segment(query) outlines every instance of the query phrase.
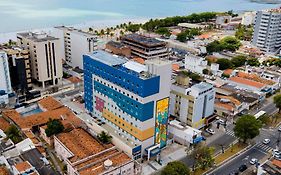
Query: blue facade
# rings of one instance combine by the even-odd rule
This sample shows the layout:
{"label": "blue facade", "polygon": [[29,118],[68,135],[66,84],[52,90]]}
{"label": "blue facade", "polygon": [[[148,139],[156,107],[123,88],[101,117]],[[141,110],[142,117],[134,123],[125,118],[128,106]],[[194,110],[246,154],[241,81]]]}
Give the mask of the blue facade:
{"label": "blue facade", "polygon": [[94,89],[99,92],[110,98],[116,103],[118,107],[127,113],[141,121],[145,121],[154,117],[153,116],[154,101],[144,104],[138,102],[131,98],[100,83],[96,81],[94,81]]}
{"label": "blue facade", "polygon": [[[147,97],[154,94],[159,93],[160,77],[161,76],[157,76],[146,79],[139,78],[138,73],[121,66],[122,65],[111,66],[95,60],[88,55],[83,55],[84,79],[85,102],[85,106],[87,110],[93,112],[93,80],[92,76],[95,75],[104,79],[125,89],[129,91],[142,97]],[[138,111],[138,115],[140,120],[145,120],[146,118],[150,118],[154,114],[150,115],[150,114],[144,117],[145,112],[141,112],[150,109],[151,104],[145,104],[142,111]],[[130,109],[128,110],[123,110],[131,114]],[[136,101],[134,101],[133,104],[140,106],[140,104],[136,104]],[[131,115],[136,116],[135,113]],[[124,105],[122,104],[120,108]]]}

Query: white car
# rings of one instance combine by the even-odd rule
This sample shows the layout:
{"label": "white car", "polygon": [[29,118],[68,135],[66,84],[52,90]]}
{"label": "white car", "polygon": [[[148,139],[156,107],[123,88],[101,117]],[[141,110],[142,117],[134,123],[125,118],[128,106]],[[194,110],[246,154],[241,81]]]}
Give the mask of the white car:
{"label": "white car", "polygon": [[215,131],[212,129],[208,128],[207,130],[206,128],[206,132],[213,135],[214,133],[215,135]]}
{"label": "white car", "polygon": [[263,142],[263,144],[269,144],[270,143],[270,139],[264,139]]}
{"label": "white car", "polygon": [[253,165],[257,163],[259,161],[255,158],[253,158],[250,160],[250,164]]}
{"label": "white car", "polygon": [[281,152],[280,154],[279,150],[275,149],[272,151],[272,156],[273,154],[274,158],[281,158]]}
{"label": "white car", "polygon": [[225,124],[225,121],[223,119],[219,119],[217,122],[223,125]]}
{"label": "white car", "polygon": [[278,131],[281,131],[281,126],[279,126]]}

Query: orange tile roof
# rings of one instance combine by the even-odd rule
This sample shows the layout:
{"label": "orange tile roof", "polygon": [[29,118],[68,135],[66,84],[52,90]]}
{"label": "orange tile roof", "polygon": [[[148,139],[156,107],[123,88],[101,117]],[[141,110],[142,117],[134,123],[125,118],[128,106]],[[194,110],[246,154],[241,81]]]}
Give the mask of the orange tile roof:
{"label": "orange tile roof", "polygon": [[173,64],[172,65],[172,70],[175,71],[179,71],[180,66],[178,65],[180,64],[175,64],[177,63]]}
{"label": "orange tile roof", "polygon": [[45,98],[44,98],[39,101],[38,104],[42,107],[47,110],[52,110],[62,107],[63,105],[52,97],[50,96]]}
{"label": "orange tile roof", "polygon": [[133,57],[133,61],[137,62],[141,64],[145,64],[145,60],[139,57],[135,57],[134,59]]}
{"label": "orange tile roof", "polygon": [[279,160],[274,159],[273,161],[272,159],[272,164],[280,168],[281,168],[281,161]]}
{"label": "orange tile roof", "polygon": [[25,117],[22,117],[15,109],[3,111],[3,115],[6,117],[10,118],[14,122],[21,128],[23,129],[27,128],[31,129],[34,126],[38,126],[46,124],[49,120],[50,119],[54,119],[65,120],[70,123],[77,127],[81,125],[82,121],[77,117],[66,107],[62,107],[57,109],[49,111],[39,113]]}
{"label": "orange tile roof", "polygon": [[19,163],[15,165],[15,167],[19,172],[23,172],[31,168],[32,168],[32,167],[28,161],[24,161],[24,162]]}
{"label": "orange tile roof", "polygon": [[259,88],[261,88],[265,86],[265,84],[251,80],[235,76],[236,77],[231,77],[229,80],[242,84],[243,84],[254,87]]}
{"label": "orange tile roof", "polygon": [[238,100],[231,96],[220,95],[216,95],[216,98],[221,99],[227,99],[231,101],[231,102],[237,106],[241,105],[241,102]]}
{"label": "orange tile roof", "polygon": [[83,81],[77,77],[73,76],[67,79],[68,80],[73,83],[79,83]]}
{"label": "orange tile roof", "polygon": [[[106,170],[103,165],[103,162],[100,162],[98,163],[92,167],[90,167],[79,172],[80,175],[96,175],[100,174]],[[120,154],[113,156],[115,157],[110,158],[110,159],[112,162],[114,167],[116,167],[125,163],[131,160],[127,155],[123,153],[118,153]]]}
{"label": "orange tile roof", "polygon": [[80,160],[89,156],[100,152],[104,150],[113,146],[112,144],[104,145],[101,144],[88,133],[84,130],[80,128],[78,128],[66,133],[61,133],[57,135],[57,138],[75,155],[69,161],[74,162]]}
{"label": "orange tile roof", "polygon": [[211,34],[209,33],[204,33],[206,34],[202,34],[197,37],[200,39],[207,39],[211,37]]}
{"label": "orange tile roof", "polygon": [[[109,144],[105,145],[100,143],[87,132],[81,128],[77,128],[67,133],[61,133],[56,136],[74,155],[74,156],[68,159],[72,162],[75,169],[78,169],[80,175],[96,175],[100,174],[105,171],[103,164],[105,160],[109,159],[112,161],[114,168],[129,161],[132,159],[125,154],[126,153],[121,152],[117,149],[113,149],[107,150],[115,145]],[[77,161],[81,160],[86,159],[78,163]],[[90,156],[92,158],[86,158]]]}
{"label": "orange tile roof", "polygon": [[241,72],[238,72],[237,76],[243,78],[259,82],[265,84],[269,85],[273,85],[276,83],[273,81],[262,78],[257,75],[253,73],[251,74],[243,72],[239,71]]}
{"label": "orange tile roof", "polygon": [[7,169],[3,166],[0,166],[0,175],[9,175],[9,173]]}
{"label": "orange tile roof", "polygon": [[0,129],[4,131],[5,131],[9,128],[10,124],[10,123],[3,118],[1,116],[0,121]]}
{"label": "orange tile roof", "polygon": [[231,74],[233,71],[233,69],[227,69],[222,72],[226,75],[231,75]]}
{"label": "orange tile roof", "polygon": [[215,102],[215,106],[223,108],[229,110],[229,111],[233,111],[234,109],[234,108],[231,104],[218,102]]}

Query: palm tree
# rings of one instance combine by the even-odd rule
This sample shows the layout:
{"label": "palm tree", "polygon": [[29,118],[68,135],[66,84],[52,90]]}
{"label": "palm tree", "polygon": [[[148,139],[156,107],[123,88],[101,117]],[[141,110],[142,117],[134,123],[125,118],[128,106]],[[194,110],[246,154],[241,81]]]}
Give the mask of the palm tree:
{"label": "palm tree", "polygon": [[105,144],[107,144],[111,142],[112,138],[112,136],[111,136],[107,133],[104,131],[102,131],[99,135],[98,133],[98,137],[97,135],[99,141],[100,141]]}
{"label": "palm tree", "polygon": [[89,30],[89,32],[93,32],[93,28],[90,27]]}
{"label": "palm tree", "polygon": [[111,39],[114,35],[114,33],[112,31],[110,34]]}

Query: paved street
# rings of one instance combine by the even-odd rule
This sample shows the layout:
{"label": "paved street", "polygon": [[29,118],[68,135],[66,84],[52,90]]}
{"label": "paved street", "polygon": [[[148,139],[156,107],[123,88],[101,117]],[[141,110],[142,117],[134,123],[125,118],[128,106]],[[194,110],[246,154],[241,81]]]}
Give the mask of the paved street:
{"label": "paved street", "polygon": [[[255,140],[256,144],[253,145],[250,149],[233,159],[212,172],[212,174],[217,175],[226,175],[234,171],[234,170],[238,170],[239,166],[243,165],[241,164],[246,164],[248,167],[253,166],[249,162],[252,158],[256,158],[256,159],[260,160],[264,158],[268,155],[271,155],[271,151],[276,148],[276,147],[278,143],[277,141],[280,133],[277,129],[261,129],[261,133],[260,134]],[[263,144],[262,141],[266,138],[267,138],[271,140],[271,142],[267,145]]]}

